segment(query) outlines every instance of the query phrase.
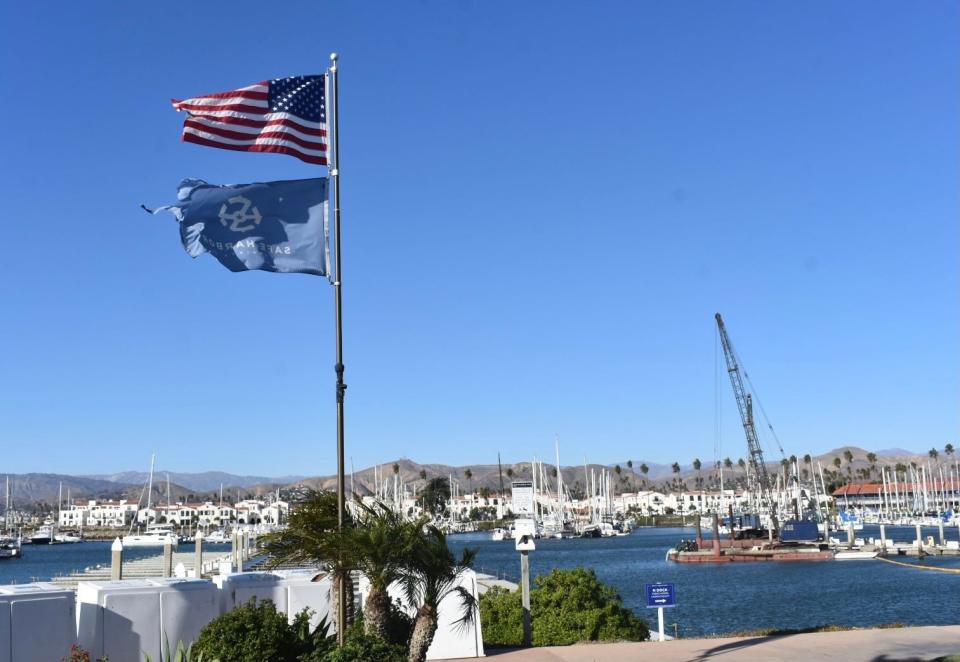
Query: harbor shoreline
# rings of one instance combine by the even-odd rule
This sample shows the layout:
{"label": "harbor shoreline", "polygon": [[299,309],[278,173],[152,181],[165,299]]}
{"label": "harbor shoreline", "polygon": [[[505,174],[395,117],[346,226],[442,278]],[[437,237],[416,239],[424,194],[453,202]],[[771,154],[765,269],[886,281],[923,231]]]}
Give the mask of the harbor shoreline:
{"label": "harbor shoreline", "polygon": [[644,642],[586,643],[560,647],[545,647],[524,649],[486,648],[486,655],[507,662],[599,662],[627,660],[639,662],[682,662],[720,657],[726,662],[764,662],[772,660],[836,661],[840,650],[845,662],[869,662],[877,660],[930,660],[952,655],[960,655],[960,625],[875,628],[767,636],[697,638]]}

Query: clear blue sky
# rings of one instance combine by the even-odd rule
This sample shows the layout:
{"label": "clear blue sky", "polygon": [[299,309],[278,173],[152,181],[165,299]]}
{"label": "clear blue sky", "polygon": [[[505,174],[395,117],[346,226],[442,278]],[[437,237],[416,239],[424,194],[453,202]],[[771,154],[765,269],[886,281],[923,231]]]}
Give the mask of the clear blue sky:
{"label": "clear blue sky", "polygon": [[[705,3],[437,2],[328,3],[7,3],[0,18],[3,255],[0,265],[2,376],[0,384],[0,471],[97,472],[146,467],[153,450],[165,468],[270,474],[334,471],[333,294],[322,278],[226,271],[209,256],[193,261],[182,251],[172,219],[146,216],[137,205],[170,203],[183,176],[228,183],[317,176],[321,172],[289,157],[220,151],[182,143],[170,98],[220,91],[274,77],[323,71],[330,51],[341,52],[347,450],[358,467],[404,455],[423,462],[486,463],[549,456],[557,433],[566,462],[714,458],[715,312],[720,310],[788,453],[821,452],[846,443],[922,450],[958,440],[958,181],[958,4],[954,2]],[[727,381],[722,386],[722,455],[742,456],[744,443]]]}

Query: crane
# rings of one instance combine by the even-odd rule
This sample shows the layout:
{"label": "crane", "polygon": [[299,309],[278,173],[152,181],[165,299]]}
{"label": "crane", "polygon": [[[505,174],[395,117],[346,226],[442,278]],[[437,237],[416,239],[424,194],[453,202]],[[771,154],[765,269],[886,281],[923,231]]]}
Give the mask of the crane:
{"label": "crane", "polygon": [[720,313],[716,313],[715,317],[726,361],[728,373],[746,436],[750,465],[758,481],[761,497],[765,495],[769,498],[771,520],[774,529],[778,528],[776,509],[772,495],[772,488],[753,418],[752,396],[745,389],[741,375],[741,367]]}

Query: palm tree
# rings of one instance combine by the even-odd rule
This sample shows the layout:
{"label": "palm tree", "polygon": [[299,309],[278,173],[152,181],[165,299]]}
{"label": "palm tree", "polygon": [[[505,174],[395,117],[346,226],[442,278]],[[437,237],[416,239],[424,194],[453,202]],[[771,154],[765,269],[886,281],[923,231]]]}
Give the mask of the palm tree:
{"label": "palm tree", "polygon": [[476,549],[464,549],[460,558],[456,558],[447,545],[445,534],[435,526],[429,526],[417,539],[401,582],[407,601],[418,608],[409,645],[409,662],[423,662],[437,629],[438,623],[439,604],[448,596],[456,595],[460,598],[462,609],[461,623],[471,623],[476,617],[478,605],[472,593],[460,584],[461,577],[473,564],[476,554]]}
{"label": "palm tree", "polygon": [[833,461],[834,466],[839,470],[842,465],[842,461],[839,457],[835,457]]}
{"label": "palm tree", "polygon": [[702,469],[702,464],[699,458],[695,458],[692,464],[693,468],[694,468],[698,475],[698,480],[697,478],[698,483],[703,481],[700,475],[701,467]]}
{"label": "palm tree", "polygon": [[419,472],[419,475],[422,480],[426,480],[427,476],[427,473],[425,469],[421,469]]}
{"label": "palm tree", "polygon": [[635,491],[635,474],[633,470],[634,463],[633,463],[632,459],[628,459],[627,466],[630,471],[630,475],[631,489]]}
{"label": "palm tree", "polygon": [[[287,529],[265,535],[263,549],[270,555],[269,566],[274,567],[285,563],[323,565],[329,568],[333,579],[331,595],[331,614],[339,632],[344,632],[353,612],[353,591],[350,585],[350,573],[353,564],[345,534],[354,524],[348,510],[345,514],[343,531],[338,531],[338,497],[332,490],[308,493],[306,500],[289,515]],[[338,599],[341,582],[347,582],[345,612],[347,616],[347,624],[337,623],[339,611]]]}
{"label": "palm tree", "polygon": [[939,453],[937,449],[932,447],[928,453],[929,457],[935,461],[938,459]]}
{"label": "palm tree", "polygon": [[852,464],[853,459],[853,455],[852,451],[848,450],[843,451],[844,460],[845,458],[848,464]]}
{"label": "palm tree", "polygon": [[948,457],[952,457],[955,451],[954,447],[951,443],[947,443],[944,448],[944,452]]}
{"label": "palm tree", "polygon": [[622,470],[621,466],[618,463],[614,468],[614,472],[618,478],[614,482],[614,497],[616,494],[616,485],[619,480],[621,476]]}
{"label": "palm tree", "polygon": [[640,470],[643,475],[643,481],[645,487],[646,485],[647,475],[649,471],[649,467],[644,463],[642,463],[640,467]]}
{"label": "palm tree", "polygon": [[506,471],[507,477],[511,479],[514,474],[514,472],[512,468],[508,468]]}
{"label": "palm tree", "polygon": [[464,476],[468,479],[469,483],[470,490],[471,494],[473,492],[472,487],[472,479],[473,473],[471,469],[468,468],[464,470]]}
{"label": "palm tree", "polygon": [[723,466],[728,470],[732,470],[733,464],[734,464],[730,457],[728,457],[723,460]]}
{"label": "palm tree", "polygon": [[368,506],[359,501],[356,506],[359,510],[353,527],[346,530],[346,539],[351,568],[361,571],[370,583],[369,593],[363,608],[364,632],[386,639],[391,603],[387,587],[402,578],[403,570],[408,562],[418,535],[427,522],[426,518],[416,521],[407,521],[401,513],[380,502]]}
{"label": "palm tree", "polygon": [[674,462],[671,467],[673,472],[676,476],[674,479],[674,484],[678,484],[681,468],[678,462]]}

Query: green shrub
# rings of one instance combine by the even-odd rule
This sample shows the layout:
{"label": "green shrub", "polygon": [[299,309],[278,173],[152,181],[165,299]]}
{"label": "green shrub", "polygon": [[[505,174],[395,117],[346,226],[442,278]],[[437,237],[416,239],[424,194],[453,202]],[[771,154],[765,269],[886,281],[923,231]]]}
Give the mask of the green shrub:
{"label": "green shrub", "polygon": [[309,612],[305,611],[297,615],[293,624],[288,624],[286,615],[278,612],[271,600],[258,601],[254,598],[247,603],[212,621],[203,628],[198,639],[195,643],[193,652],[208,659],[217,658],[222,662],[296,662],[300,656],[310,653],[325,636],[325,624],[321,624],[324,632],[309,632]]}
{"label": "green shrub", "polygon": [[[582,641],[639,641],[650,639],[647,625],[622,604],[620,596],[613,588],[600,583],[593,570],[578,568],[571,570],[555,570],[548,575],[535,578],[531,594],[532,640],[534,646],[567,645]],[[480,600],[481,621],[485,645],[520,645],[522,641],[522,609],[520,591],[510,593],[502,589],[491,589]]]}
{"label": "green shrub", "polygon": [[496,646],[520,646],[523,642],[522,611],[521,591],[509,591],[502,587],[493,587],[480,597],[480,616],[482,633],[485,645]]}
{"label": "green shrub", "polygon": [[344,648],[336,648],[335,638],[330,638],[331,646],[327,651],[315,653],[307,657],[301,658],[301,662],[407,662],[408,657],[406,646],[398,644],[386,642],[377,636],[365,634],[361,623],[359,627],[355,625],[347,631]]}

